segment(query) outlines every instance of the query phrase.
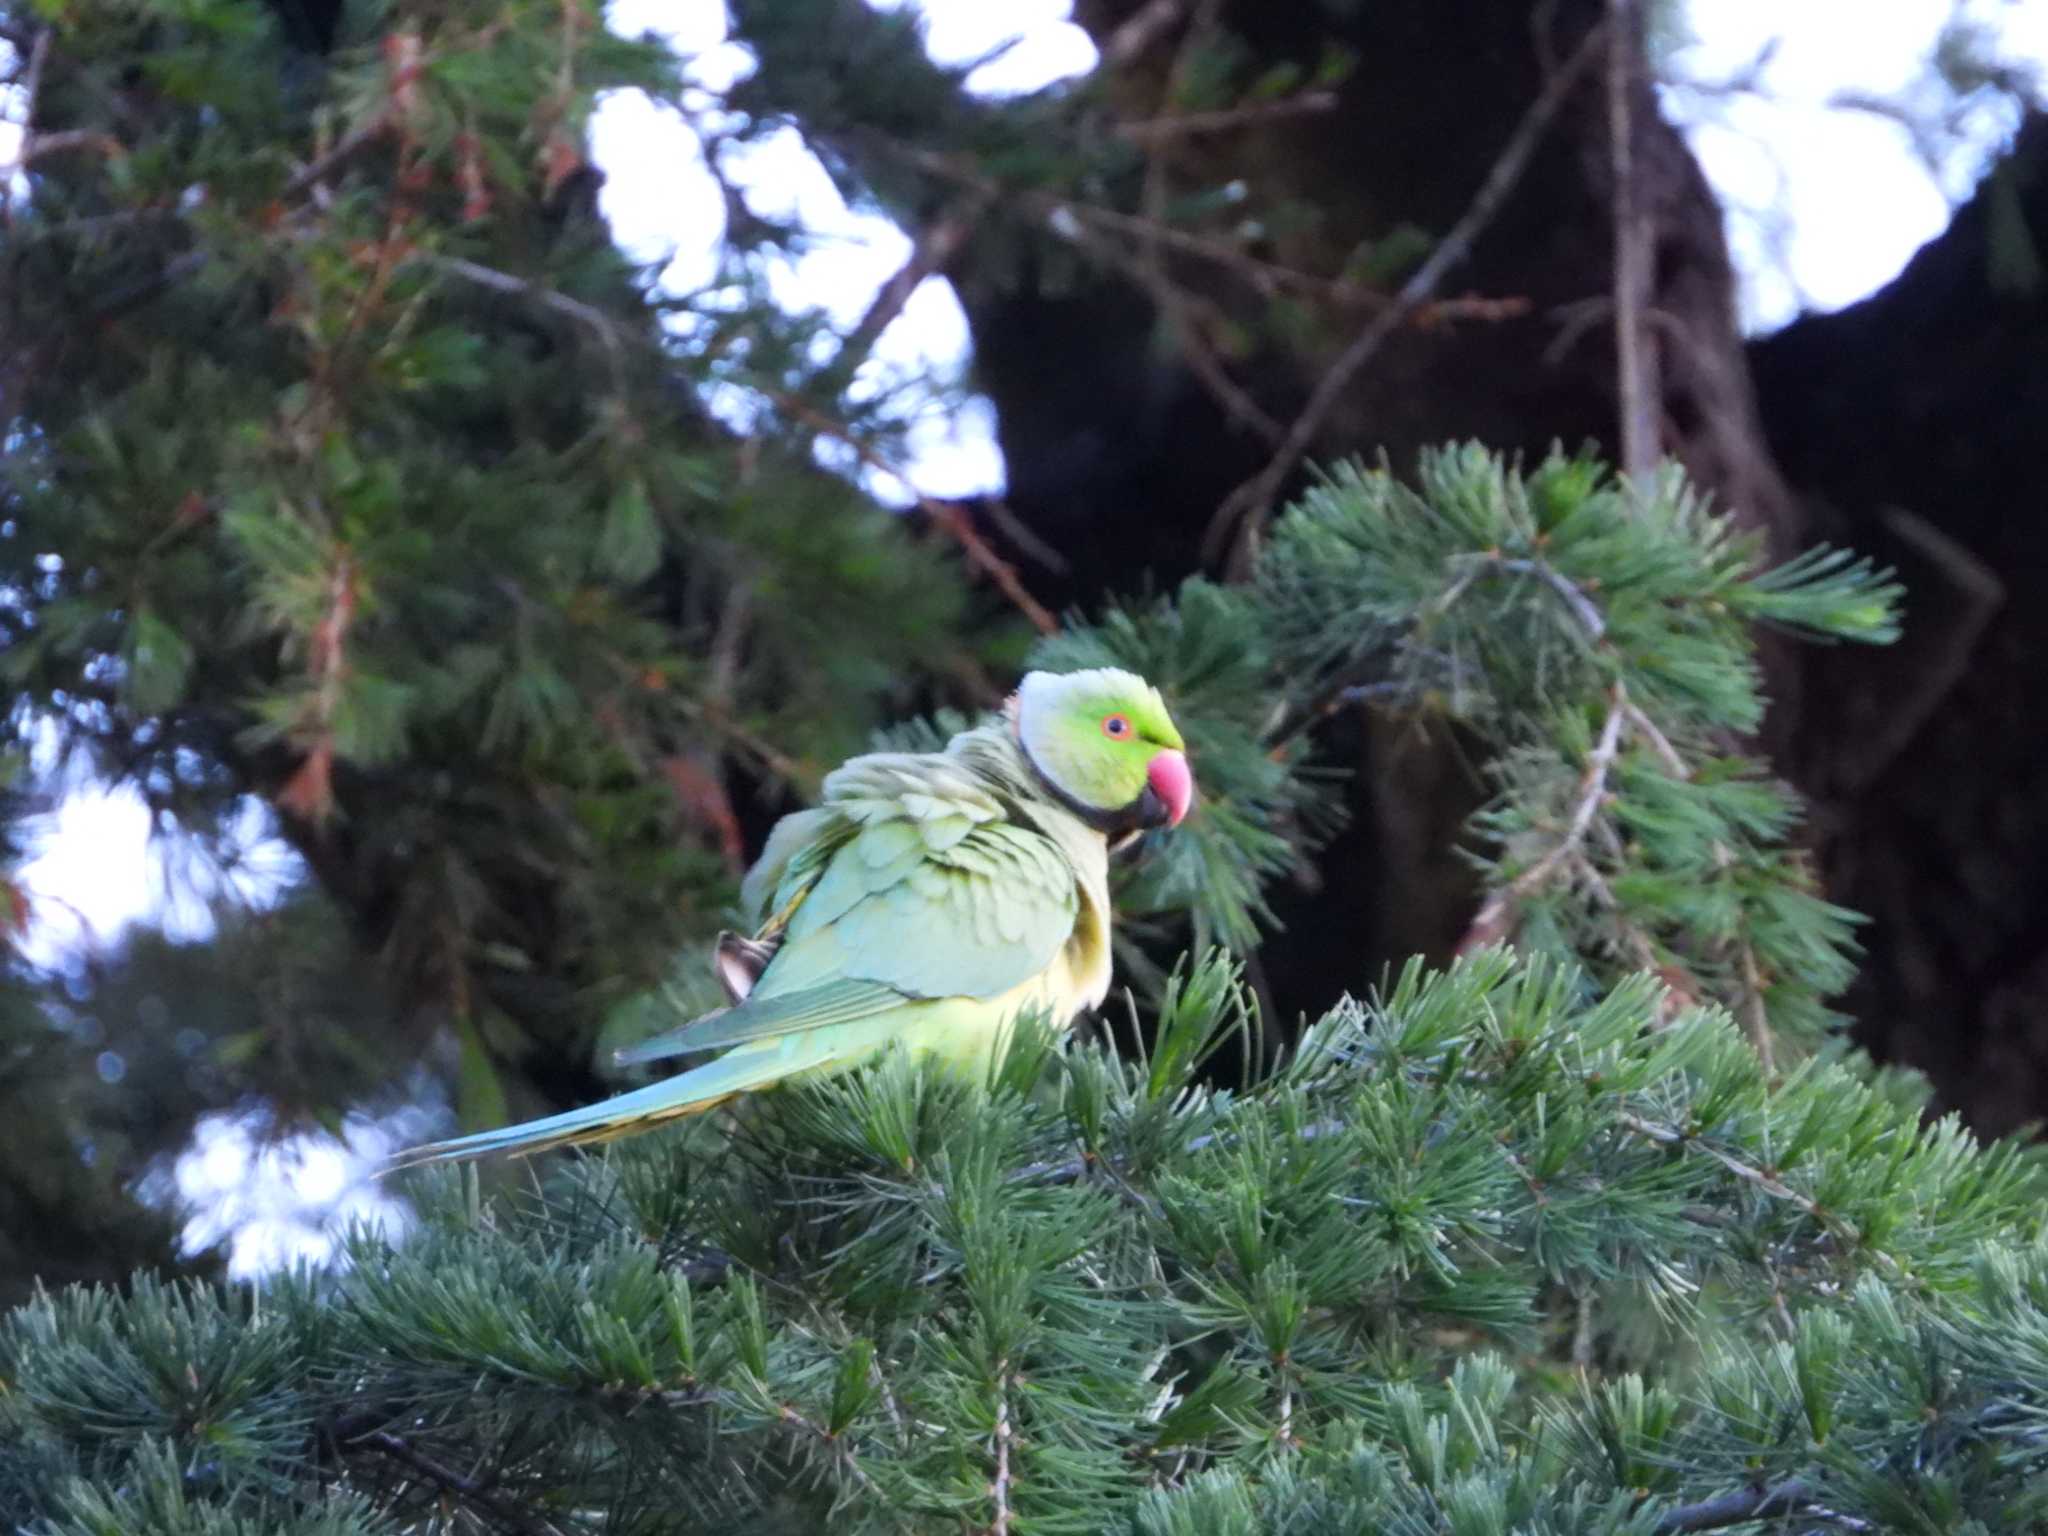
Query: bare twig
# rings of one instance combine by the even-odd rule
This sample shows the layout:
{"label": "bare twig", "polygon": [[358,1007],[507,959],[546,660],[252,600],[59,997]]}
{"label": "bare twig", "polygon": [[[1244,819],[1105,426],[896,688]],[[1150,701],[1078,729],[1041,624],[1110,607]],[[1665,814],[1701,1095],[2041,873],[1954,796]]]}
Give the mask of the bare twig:
{"label": "bare twig", "polygon": [[1328,91],[1310,91],[1278,100],[1250,103],[1231,108],[1120,122],[1115,129],[1119,136],[1141,144],[1151,144],[1169,139],[1236,130],[1273,121],[1333,111],[1341,102],[1337,93]]}
{"label": "bare twig", "polygon": [[1213,516],[1203,544],[1207,559],[1218,559],[1237,528],[1255,529],[1350,381],[1404,322],[1430,298],[1445,276],[1469,255],[1473,244],[1515,186],[1533,152],[1566,99],[1592,61],[1605,27],[1595,26],[1547,82],[1508,141],[1462,217],[1398,291],[1392,303],[1378,313],[1326,371],[1269,464],[1226,497]]}
{"label": "bare twig", "polygon": [[1963,599],[1944,628],[1926,627],[1917,632],[1937,651],[1932,665],[1918,671],[1899,695],[1888,700],[1882,718],[1860,734],[1854,759],[1843,776],[1851,790],[1870,784],[1917,738],[1942,703],[1968,673],[1979,642],[2008,597],[2005,582],[1973,552],[1919,516],[1899,507],[1888,507],[1880,512],[1886,528],[1939,568]]}
{"label": "bare twig", "polygon": [[1613,915],[1630,950],[1640,968],[1661,975],[1666,968],[1659,959],[1649,936],[1623,915],[1619,901],[1598,868],[1582,849],[1570,856],[1574,876],[1585,885],[1596,904]]}
{"label": "bare twig", "polygon": [[[1533,576],[1556,592],[1591,641],[1600,642],[1606,631],[1606,619],[1588,593],[1568,577],[1540,559],[1505,556],[1494,550],[1462,557],[1460,573],[1430,606],[1431,617],[1447,611],[1477,581],[1494,572]],[[1371,679],[1368,661],[1339,675],[1308,704],[1281,712],[1262,735],[1262,745],[1273,750],[1348,704],[1400,697],[1406,690],[1400,683]],[[1635,718],[1645,718],[1630,705]]]}
{"label": "bare twig", "polygon": [[1483,557],[1504,572],[1534,576],[1552,588],[1564,602],[1590,639],[1596,642],[1605,637],[1606,621],[1598,608],[1579,586],[1547,563],[1538,559],[1504,557],[1491,554]]}
{"label": "bare twig", "polygon": [[1691,769],[1665,735],[1646,713],[1631,700],[1625,706],[1629,725],[1642,736],[1673,778],[1684,780],[1691,778]]}
{"label": "bare twig", "polygon": [[384,136],[388,125],[388,116],[381,115],[346,135],[331,149],[320,155],[293,175],[279,194],[281,200],[290,201],[313,189],[333,172]]}
{"label": "bare twig", "polygon": [[[1251,426],[1270,444],[1279,442],[1282,430],[1278,422],[1230,378],[1221,361],[1193,321],[1185,293],[1169,278],[1159,235],[1168,225],[1164,215],[1169,191],[1167,145],[1154,142],[1148,149],[1141,194],[1141,211],[1146,225],[1134,274],[1151,295],[1193,373],[1224,410],[1227,420]],[[1173,103],[1179,99],[1199,50],[1214,28],[1221,0],[1200,0],[1160,92],[1160,122],[1173,122]]]}
{"label": "bare twig", "polygon": [[999,1365],[997,1416],[993,1436],[996,1467],[991,1492],[994,1503],[994,1515],[988,1530],[990,1536],[1009,1536],[1013,1517],[1011,1507],[1011,1452],[1012,1430],[1007,1361]]}
{"label": "bare twig", "polygon": [[[1663,1145],[1695,1148],[1721,1164],[1729,1172],[1772,1197],[1792,1205],[1849,1248],[1862,1247],[1863,1233],[1851,1222],[1821,1206],[1818,1202],[1783,1183],[1778,1177],[1673,1126],[1662,1125],[1625,1112],[1616,1117],[1623,1128]],[[1908,1277],[1895,1260],[1880,1248],[1865,1249],[1876,1264],[1896,1280]]]}
{"label": "bare twig", "polygon": [[[1092,204],[1035,193],[1023,193],[1021,201],[1044,210],[1048,216],[1139,240],[1153,239],[1170,248],[1232,271],[1263,297],[1285,290],[1337,305],[1381,313],[1397,300],[1378,290],[1339,278],[1327,278],[1250,255],[1234,243],[1167,224],[1153,225],[1143,217]],[[1523,298],[1468,295],[1420,304],[1404,318],[1419,324],[1466,320],[1496,322],[1526,313],[1529,305]]]}
{"label": "bare twig", "polygon": [[[1720,954],[1732,954],[1735,965],[1738,989],[1732,1010],[1769,1077],[1776,1077],[1774,1039],[1764,1001],[1764,983],[1745,921],[1731,938],[1716,948]],[[1724,874],[1734,866],[1734,855],[1725,844],[1717,841],[1711,849],[1716,870]]]}
{"label": "bare twig", "polygon": [[1042,634],[1057,632],[1058,620],[1028,592],[1015,568],[988,546],[959,507],[939,501],[918,490],[903,469],[889,462],[845,426],[793,396],[778,393],[769,395],[776,405],[817,432],[849,447],[863,464],[909,487],[920,509],[940,528],[960,543],[971,564],[984,571],[1011,602]]}
{"label": "bare twig", "polygon": [[1669,1510],[1660,1517],[1654,1529],[1661,1536],[1680,1536],[1684,1533],[1706,1531],[1781,1515],[1795,1514],[1807,1504],[1812,1491],[1810,1483],[1796,1478],[1761,1488],[1747,1488]]}
{"label": "bare twig", "polygon": [[1317,695],[1297,706],[1283,707],[1275,712],[1260,736],[1260,747],[1269,752],[1276,752],[1299,735],[1351,704],[1401,696],[1406,690],[1399,685],[1375,678],[1373,674],[1383,665],[1383,657],[1375,655],[1364,658],[1332,679]]}
{"label": "bare twig", "polygon": [[848,1439],[831,1434],[824,1426],[816,1422],[788,1403],[778,1404],[782,1421],[814,1437],[826,1446],[845,1470],[864,1487],[872,1489],[874,1485],[868,1473],[860,1464]]}
{"label": "bare twig", "polygon": [[1609,0],[1607,31],[1607,89],[1613,186],[1614,298],[1622,470],[1630,482],[1647,486],[1660,456],[1660,393],[1655,346],[1643,320],[1650,296],[1654,226],[1637,173],[1634,139],[1634,111],[1645,46],[1639,0]]}
{"label": "bare twig", "polygon": [[493,290],[522,297],[574,319],[591,330],[607,348],[617,366],[627,336],[618,322],[598,308],[547,286],[467,259],[415,251],[407,259],[424,263],[438,271]]}
{"label": "bare twig", "polygon": [[1113,71],[1126,67],[1148,50],[1156,40],[1181,20],[1186,8],[1185,0],[1150,0],[1113,31],[1100,45],[1098,70]]}
{"label": "bare twig", "polygon": [[[1077,228],[1142,242],[1150,240],[1233,273],[1264,298],[1286,290],[1326,303],[1377,312],[1395,302],[1386,293],[1340,278],[1327,278],[1252,255],[1233,242],[1103,206],[1029,188],[1005,188],[972,166],[937,152],[885,138],[872,137],[867,141],[899,162],[959,186],[983,190],[993,197],[1045,217],[1061,237],[1072,239]],[[1408,318],[1418,325],[1467,320],[1494,323],[1528,313],[1529,301],[1518,296],[1498,297],[1467,295],[1420,304]]]}
{"label": "bare twig", "polygon": [[22,102],[18,141],[12,164],[0,164],[0,207],[4,207],[6,224],[11,229],[14,222],[12,185],[18,172],[25,168],[33,158],[36,135],[35,120],[41,84],[52,42],[52,29],[45,28],[37,32],[28,52],[27,61],[21,81]]}
{"label": "bare twig", "polygon": [[1052,546],[1042,538],[997,496],[984,496],[980,503],[991,519],[1020,550],[1044,568],[1056,574],[1066,574],[1070,569],[1070,563]]}
{"label": "bare twig", "polygon": [[1579,794],[1562,838],[1556,845],[1483,904],[1459,946],[1461,952],[1483,947],[1504,937],[1513,924],[1515,908],[1521,900],[1543,886],[1576,855],[1607,792],[1608,777],[1620,745],[1627,696],[1619,680],[1610,689],[1610,702],[1600,736],[1589,755],[1582,775]]}
{"label": "bare twig", "polygon": [[553,1524],[493,1494],[489,1488],[472,1478],[444,1466],[420,1452],[398,1435],[378,1430],[351,1442],[374,1449],[420,1474],[445,1492],[457,1494],[505,1526],[516,1530],[553,1532],[559,1530]]}
{"label": "bare twig", "polygon": [[1169,280],[1156,256],[1159,244],[1171,244],[1172,227],[1140,219],[1132,221],[1139,230],[1140,253],[1133,255],[1085,226],[1068,231],[1068,237],[1104,263],[1126,273],[1150,295],[1174,334],[1184,360],[1232,420],[1249,425],[1270,443],[1278,442],[1283,428],[1256,401],[1230,378],[1195,317],[1197,307],[1219,316],[1218,308]]}
{"label": "bare twig", "polygon": [[988,194],[976,191],[962,197],[919,232],[910,254],[901,268],[882,284],[864,315],[847,337],[829,367],[836,376],[850,377],[926,278],[946,270],[971,233],[988,202]]}

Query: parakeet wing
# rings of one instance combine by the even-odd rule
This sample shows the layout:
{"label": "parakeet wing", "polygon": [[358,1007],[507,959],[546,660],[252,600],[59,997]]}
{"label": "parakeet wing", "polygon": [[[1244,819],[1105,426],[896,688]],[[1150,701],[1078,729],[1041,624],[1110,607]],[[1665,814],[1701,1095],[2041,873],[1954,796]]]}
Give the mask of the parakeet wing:
{"label": "parakeet wing", "polygon": [[896,764],[921,766],[931,760],[870,758],[849,766],[870,769],[850,786],[840,774],[840,788],[867,791],[805,814],[811,841],[798,848],[771,842],[748,884],[757,901],[775,900],[780,944],[744,1000],[620,1053],[621,1062],[637,1062],[861,1020],[916,999],[997,996],[1049,969],[1074,930],[1080,900],[1074,871],[1056,845],[1034,830],[1000,819],[1001,808],[969,782],[965,796]]}

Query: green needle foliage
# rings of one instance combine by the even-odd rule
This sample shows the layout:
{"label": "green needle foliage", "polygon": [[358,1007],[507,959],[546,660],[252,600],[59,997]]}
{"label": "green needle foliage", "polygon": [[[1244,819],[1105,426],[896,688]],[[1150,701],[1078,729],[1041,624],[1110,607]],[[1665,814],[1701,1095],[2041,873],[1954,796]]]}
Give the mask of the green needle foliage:
{"label": "green needle foliage", "polygon": [[484,1200],[472,1171],[423,1178],[424,1228],[399,1252],[363,1236],[338,1269],[238,1291],[140,1281],[127,1295],[77,1290],[20,1308],[0,1331],[0,1518],[36,1531],[790,1530],[1265,1531],[1639,1532],[1734,1527],[1775,1506],[1818,1528],[2019,1531],[2039,1517],[2048,1464],[2048,1267],[2039,1158],[1921,1121],[1837,1065],[1813,1063],[1775,1084],[1724,1013],[1692,1008],[1667,1021],[1650,977],[1594,995],[1575,971],[1489,949],[1440,974],[1412,967],[1381,997],[1333,1009],[1261,1080],[1230,1088],[1206,1080],[1204,1059],[1253,1020],[1232,963],[1213,955],[1168,986],[1148,1055],[1127,1060],[1026,1027],[987,1086],[936,1075],[901,1059],[755,1101],[737,1118],[538,1168],[523,1190]]}
{"label": "green needle foliage", "polygon": [[1625,487],[1591,457],[1555,455],[1527,473],[1474,444],[1426,455],[1413,488],[1386,471],[1342,464],[1276,521],[1246,587],[1190,581],[1177,596],[1040,642],[1034,665],[1127,665],[1157,679],[1192,742],[1204,812],[1170,838],[1151,838],[1119,888],[1134,933],[1250,948],[1270,915],[1261,891],[1304,865],[1337,821],[1328,775],[1305,749],[1311,727],[1335,710],[1361,704],[1425,722],[1457,722],[1484,750],[1496,793],[1474,821],[1467,844],[1488,886],[1468,944],[1514,938],[1525,948],[1578,962],[1603,986],[1642,969],[1660,973],[1681,1001],[1709,997],[1729,1007],[1770,1063],[1819,1047],[1837,1022],[1825,1003],[1852,980],[1854,915],[1825,901],[1798,845],[1800,802],[1749,747],[1765,709],[1753,631],[1766,623],[1818,641],[1887,642],[1896,635],[1898,587],[1866,562],[1824,548],[1768,569],[1758,547],[1668,470],[1653,486]]}

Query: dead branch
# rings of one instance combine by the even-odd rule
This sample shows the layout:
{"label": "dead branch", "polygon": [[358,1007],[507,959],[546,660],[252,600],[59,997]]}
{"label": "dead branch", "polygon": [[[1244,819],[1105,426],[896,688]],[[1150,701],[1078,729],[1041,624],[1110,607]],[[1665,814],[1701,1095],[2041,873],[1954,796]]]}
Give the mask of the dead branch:
{"label": "dead branch", "polygon": [[1637,0],[1610,0],[1607,28],[1607,94],[1613,186],[1614,316],[1620,414],[1621,466],[1627,479],[1646,487],[1661,456],[1659,386],[1655,344],[1644,322],[1651,288],[1654,224],[1639,178],[1634,145],[1634,108],[1645,52],[1642,15]]}
{"label": "dead branch", "polygon": [[1158,38],[1180,21],[1186,8],[1185,0],[1150,0],[1113,31],[1100,45],[1098,69],[1114,72],[1126,67],[1147,51]]}
{"label": "dead branch", "polygon": [[1605,24],[1591,28],[1563,66],[1553,74],[1521,120],[1460,220],[1400,288],[1391,304],[1381,310],[1324,374],[1279,449],[1265,468],[1230,494],[1215,512],[1204,540],[1205,557],[1217,561],[1239,527],[1256,531],[1279,491],[1350,381],[1378,352],[1389,337],[1429,299],[1448,272],[1469,256],[1473,244],[1518,182],[1527,163],[1561,106],[1591,63]]}
{"label": "dead branch", "polygon": [[388,123],[387,116],[380,114],[369,122],[346,135],[327,152],[318,156],[291,177],[279,194],[281,200],[290,201],[315,188],[329,175],[384,136]]}
{"label": "dead branch", "polygon": [[1910,680],[1901,697],[1892,700],[1881,720],[1865,733],[1844,776],[1851,791],[1870,784],[1918,737],[1943,702],[1968,673],[1979,642],[2007,599],[2008,590],[2002,578],[1969,549],[1922,518],[1900,507],[1887,507],[1879,513],[1887,529],[1936,566],[1962,597],[1960,617],[1930,634],[1939,644],[1935,663]]}
{"label": "dead branch", "polygon": [[17,175],[31,160],[36,132],[34,124],[42,79],[52,43],[52,30],[46,27],[38,31],[28,50],[27,61],[21,82],[22,100],[20,131],[13,165],[0,165],[0,208],[4,208],[6,225],[11,229],[14,221],[12,186]]}
{"label": "dead branch", "polygon": [[994,1503],[994,1516],[989,1528],[989,1536],[1007,1536],[1011,1529],[1013,1515],[1011,1507],[1011,1443],[1013,1439],[1007,1361],[999,1366],[997,1418],[993,1434],[996,1467],[991,1492]]}
{"label": "dead branch", "polygon": [[400,1436],[384,1431],[378,1431],[364,1436],[353,1443],[376,1450],[419,1474],[444,1493],[456,1494],[507,1528],[516,1530],[556,1532],[558,1527],[494,1494],[483,1484],[441,1464],[420,1452]]}
{"label": "dead branch", "polygon": [[970,563],[985,572],[1019,611],[1043,634],[1057,632],[1058,620],[1029,593],[1015,569],[981,538],[961,509],[921,493],[903,469],[889,462],[844,425],[795,397],[774,392],[768,397],[782,410],[822,435],[844,444],[869,468],[886,475],[910,489],[918,506],[935,525],[959,542]]}
{"label": "dead branch", "polygon": [[[1249,425],[1271,444],[1280,440],[1281,426],[1229,377],[1226,369],[1192,319],[1187,295],[1170,280],[1158,233],[1168,227],[1165,215],[1168,192],[1167,145],[1155,144],[1148,149],[1141,193],[1141,210],[1146,226],[1138,260],[1128,268],[1152,297],[1197,380],[1213,395],[1230,421]],[[1221,0],[1201,0],[1161,89],[1160,121],[1172,122],[1173,103],[1180,97],[1198,51],[1214,28]]]}
{"label": "dead branch", "polygon": [[1748,1488],[1671,1509],[1662,1515],[1653,1528],[1657,1536],[1680,1536],[1684,1533],[1702,1532],[1777,1517],[1791,1517],[1804,1514],[1821,1515],[1831,1523],[1857,1533],[1873,1529],[1866,1521],[1818,1509],[1814,1502],[1814,1487],[1805,1479],[1793,1478],[1761,1488]]}
{"label": "dead branch", "polygon": [[1610,770],[1619,750],[1628,696],[1619,680],[1609,690],[1610,703],[1601,732],[1582,773],[1579,793],[1562,838],[1556,845],[1483,904],[1458,948],[1461,953],[1497,942],[1511,930],[1519,903],[1546,883],[1575,857],[1606,795]]}
{"label": "dead branch", "polygon": [[882,284],[866,312],[844,341],[829,368],[833,375],[849,379],[926,278],[945,271],[966,241],[989,202],[986,192],[975,192],[961,197],[918,233],[911,252],[902,267]]}
{"label": "dead branch", "polygon": [[1339,105],[1340,97],[1331,91],[1310,91],[1277,100],[1244,104],[1236,107],[1201,112],[1165,115],[1154,119],[1125,121],[1117,125],[1115,131],[1121,137],[1146,145],[1176,138],[1231,131],[1300,116],[1330,112]]}

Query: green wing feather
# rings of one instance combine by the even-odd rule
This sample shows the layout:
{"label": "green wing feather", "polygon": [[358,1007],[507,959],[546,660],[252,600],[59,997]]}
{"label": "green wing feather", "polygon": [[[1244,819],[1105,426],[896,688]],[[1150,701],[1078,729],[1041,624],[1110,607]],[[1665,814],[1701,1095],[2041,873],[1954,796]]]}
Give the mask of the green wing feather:
{"label": "green wing feather", "polygon": [[1049,968],[1073,931],[1080,904],[1074,871],[1055,845],[1037,833],[1001,820],[1001,807],[962,773],[917,772],[930,758],[884,755],[856,760],[827,782],[842,798],[807,814],[812,841],[801,848],[771,842],[749,880],[756,912],[771,899],[782,914],[779,947],[746,1000],[619,1053],[621,1063],[635,1063],[873,1017],[913,1000],[998,996]]}
{"label": "green wing feather", "polygon": [[393,1167],[611,1139],[798,1075],[863,1059],[896,1040],[948,1041],[1001,1025],[990,1004],[1048,972],[1074,933],[1081,905],[1077,870],[1053,839],[1006,819],[1003,807],[964,766],[946,757],[880,754],[851,761],[826,779],[826,803],[779,821],[741,893],[773,951],[742,1000],[620,1054],[629,1063],[724,1047],[727,1054],[664,1082],[542,1120],[412,1149],[393,1161]]}

